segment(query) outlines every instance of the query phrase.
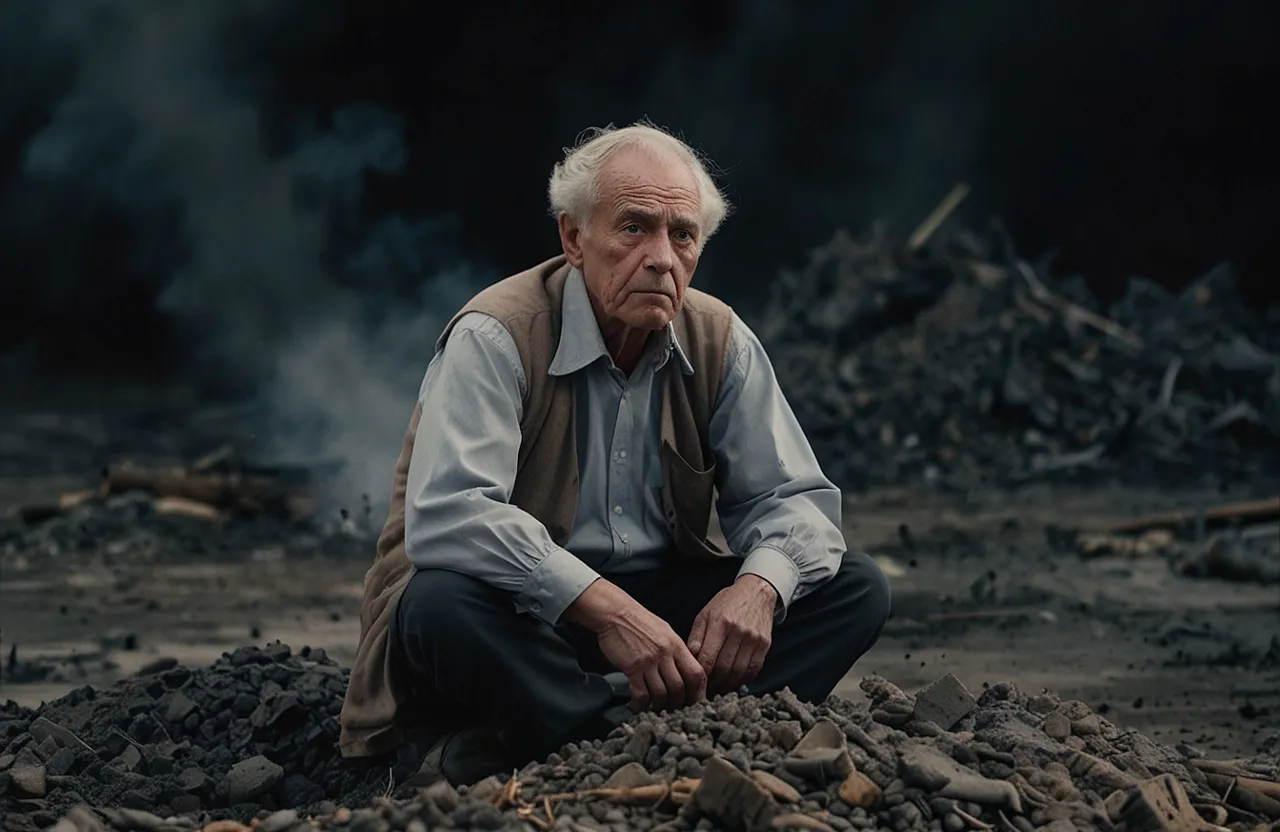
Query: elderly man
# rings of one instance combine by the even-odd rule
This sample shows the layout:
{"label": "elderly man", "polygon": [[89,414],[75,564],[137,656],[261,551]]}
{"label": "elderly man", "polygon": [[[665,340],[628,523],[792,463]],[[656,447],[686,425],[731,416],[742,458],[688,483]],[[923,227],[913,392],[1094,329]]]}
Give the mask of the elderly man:
{"label": "elderly man", "polygon": [[[395,476],[391,512],[366,581],[361,638],[342,715],[342,752],[353,757],[388,754],[414,735],[428,751],[423,768],[460,785],[546,755],[566,742],[602,734],[638,709],[675,709],[728,690],[768,693],[788,687],[803,700],[821,701],[877,638],[889,612],[889,584],[870,558],[846,551],[840,527],[841,495],[819,468],[759,341],[727,305],[689,287],[705,245],[726,215],[727,203],[690,147],[649,124],[593,131],[553,169],[548,191],[564,254],[482,290],[444,328],[420,391]],[[724,538],[708,532],[716,510]]]}

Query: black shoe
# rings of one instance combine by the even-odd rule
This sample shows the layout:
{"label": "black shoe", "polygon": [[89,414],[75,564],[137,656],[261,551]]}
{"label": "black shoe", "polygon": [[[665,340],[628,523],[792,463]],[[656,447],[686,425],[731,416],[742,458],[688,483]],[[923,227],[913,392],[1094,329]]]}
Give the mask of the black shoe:
{"label": "black shoe", "polygon": [[410,779],[409,784],[420,787],[430,785],[442,778],[455,787],[473,784],[489,776],[504,773],[509,774],[520,765],[495,731],[487,728],[472,726],[446,732],[428,750],[418,772]]}

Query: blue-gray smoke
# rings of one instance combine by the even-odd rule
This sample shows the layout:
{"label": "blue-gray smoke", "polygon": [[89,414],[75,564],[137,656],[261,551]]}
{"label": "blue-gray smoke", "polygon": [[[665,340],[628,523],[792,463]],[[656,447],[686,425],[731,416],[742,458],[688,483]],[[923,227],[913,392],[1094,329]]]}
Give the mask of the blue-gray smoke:
{"label": "blue-gray smoke", "polygon": [[[271,457],[344,462],[345,472],[337,497],[349,505],[363,494],[381,501],[420,379],[443,323],[484,280],[471,275],[457,256],[454,225],[447,218],[363,217],[365,177],[400,173],[407,161],[400,118],[373,106],[351,105],[337,112],[324,129],[302,118],[271,136],[245,67],[228,66],[237,37],[276,26],[303,11],[294,0],[61,0],[21,4],[28,43],[66,58],[71,79],[48,124],[29,141],[21,157],[25,192],[22,220],[31,226],[89,218],[98,210],[122,211],[134,233],[135,272],[162,283],[158,302],[198,348],[201,367],[253,385],[263,414],[260,443]],[[93,274],[93,263],[73,257],[50,283],[52,293],[72,292]],[[75,226],[65,228],[69,249],[78,249]]]}

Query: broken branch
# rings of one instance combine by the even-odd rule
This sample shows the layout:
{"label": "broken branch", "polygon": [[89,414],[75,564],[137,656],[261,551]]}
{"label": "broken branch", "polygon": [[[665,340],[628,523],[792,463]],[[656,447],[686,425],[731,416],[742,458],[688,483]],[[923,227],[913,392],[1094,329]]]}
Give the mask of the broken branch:
{"label": "broken branch", "polygon": [[933,235],[962,201],[969,195],[971,189],[968,184],[963,182],[957,184],[926,217],[911,235],[907,244],[907,252],[914,253],[920,249]]}
{"label": "broken branch", "polygon": [[[1203,517],[1205,521],[1256,520],[1280,519],[1280,496],[1262,499],[1222,505],[1204,510]],[[1197,520],[1197,509],[1190,509],[1143,516],[1118,522],[1109,527],[1108,531],[1114,533],[1125,533],[1142,532],[1161,528],[1176,529],[1190,527]]]}

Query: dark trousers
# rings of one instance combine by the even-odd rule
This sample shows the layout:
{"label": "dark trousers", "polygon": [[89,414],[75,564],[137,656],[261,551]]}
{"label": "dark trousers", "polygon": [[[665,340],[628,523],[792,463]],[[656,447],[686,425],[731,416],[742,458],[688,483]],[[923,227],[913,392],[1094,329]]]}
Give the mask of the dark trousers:
{"label": "dark trousers", "polygon": [[[400,602],[391,630],[414,690],[418,712],[429,725],[490,725],[518,759],[539,759],[565,744],[599,733],[599,716],[617,702],[604,674],[616,671],[601,654],[594,634],[572,623],[552,626],[532,616],[515,612],[511,596],[462,573],[424,568],[412,578]],[[760,673],[747,687],[752,694],[772,693],[788,686],[802,701],[822,702],[859,657],[874,645],[890,612],[890,587],[880,568],[865,554],[849,552],[831,580],[791,605],[784,620],[775,624],[771,649]],[[652,571],[608,578],[649,610],[668,622],[677,634],[687,640],[695,617],[717,592],[734,582],[742,562],[736,557],[717,562],[679,564]]]}

